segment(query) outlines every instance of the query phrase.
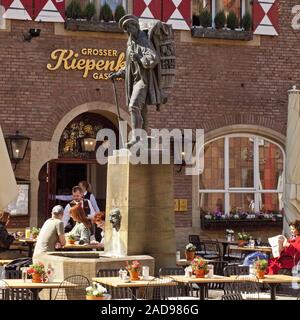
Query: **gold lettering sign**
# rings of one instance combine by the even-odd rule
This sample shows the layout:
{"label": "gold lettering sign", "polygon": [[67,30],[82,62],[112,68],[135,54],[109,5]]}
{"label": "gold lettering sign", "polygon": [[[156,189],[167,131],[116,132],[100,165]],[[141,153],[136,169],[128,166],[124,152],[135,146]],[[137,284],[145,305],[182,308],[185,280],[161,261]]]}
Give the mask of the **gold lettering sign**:
{"label": "gold lettering sign", "polygon": [[174,199],[174,211],[179,211],[179,200],[178,199]]}
{"label": "gold lettering sign", "polygon": [[120,52],[120,54],[117,50],[107,49],[102,49],[82,48],[80,54],[73,50],[65,49],[57,49],[52,52],[50,56],[51,62],[47,64],[47,69],[50,71],[57,71],[55,70],[63,69],[67,71],[72,70],[76,70],[81,72],[84,79],[88,78],[91,75],[93,79],[98,80],[107,80],[109,73],[117,71],[125,66],[125,56],[124,52]]}
{"label": "gold lettering sign", "polygon": [[179,199],[179,211],[186,211],[188,210],[187,205],[187,199]]}

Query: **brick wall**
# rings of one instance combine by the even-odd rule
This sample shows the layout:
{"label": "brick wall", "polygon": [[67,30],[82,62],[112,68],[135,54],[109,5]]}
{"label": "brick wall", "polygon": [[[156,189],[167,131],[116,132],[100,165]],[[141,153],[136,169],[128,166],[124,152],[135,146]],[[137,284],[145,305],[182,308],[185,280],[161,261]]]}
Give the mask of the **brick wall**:
{"label": "brick wall", "polygon": [[[263,126],[285,134],[287,117],[287,91],[294,84],[300,84],[299,62],[300,46],[300,31],[293,31],[290,25],[292,18],[291,10],[294,5],[299,4],[299,0],[281,0],[280,5],[280,37],[261,37],[261,46],[211,44],[200,39],[194,42],[180,42],[180,33],[176,31],[177,49],[177,75],[175,87],[170,93],[168,105],[162,107],[159,114],[151,107],[149,111],[149,126],[160,128],[204,128],[206,132],[229,125],[240,124],[253,124]],[[100,38],[84,36],[69,36],[55,35],[53,23],[39,23],[20,21],[12,21],[11,32],[0,32],[0,63],[1,67],[0,82],[0,123],[5,134],[12,134],[17,130],[37,141],[50,140],[57,124],[64,115],[80,104],[99,100],[114,104],[112,88],[110,82],[82,79],[80,72],[59,70],[55,72],[46,71],[50,53],[57,48],[73,49],[77,51],[84,47],[95,48],[113,48],[117,50],[125,50],[126,41],[112,38]],[[191,228],[191,207],[192,189],[191,178],[175,171],[175,198],[188,198],[188,213],[176,213],[176,227]],[[29,42],[22,42],[22,34],[33,27],[41,28],[41,36]],[[29,151],[25,159],[19,164],[16,175],[29,179]],[[118,89],[122,105],[124,105],[124,92],[123,83],[118,83]],[[26,220],[20,219],[18,223],[27,224]]]}

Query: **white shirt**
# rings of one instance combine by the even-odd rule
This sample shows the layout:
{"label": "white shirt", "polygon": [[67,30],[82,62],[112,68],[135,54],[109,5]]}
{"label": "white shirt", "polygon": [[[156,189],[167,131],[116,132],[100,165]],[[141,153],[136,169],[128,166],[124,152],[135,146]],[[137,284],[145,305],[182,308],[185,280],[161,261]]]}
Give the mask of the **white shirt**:
{"label": "white shirt", "polygon": [[[91,193],[90,198],[89,200],[95,212],[99,212],[100,210],[98,206],[94,195]],[[87,193],[87,190],[84,194],[84,197]]]}
{"label": "white shirt", "polygon": [[[69,203],[65,208],[64,210],[64,214],[63,218],[64,226],[66,227],[70,218],[70,211],[71,207]],[[96,212],[95,211],[89,200],[85,199],[88,203],[90,209],[90,213],[87,217],[90,219],[92,219],[94,216]],[[83,207],[83,200],[81,200],[81,204]],[[78,202],[77,204],[79,204]]]}

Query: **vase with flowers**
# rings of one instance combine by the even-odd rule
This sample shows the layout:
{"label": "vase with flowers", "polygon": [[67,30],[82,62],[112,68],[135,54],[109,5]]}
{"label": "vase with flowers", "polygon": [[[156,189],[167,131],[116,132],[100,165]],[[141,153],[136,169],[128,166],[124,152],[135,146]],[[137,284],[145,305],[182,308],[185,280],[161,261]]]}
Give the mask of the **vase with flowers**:
{"label": "vase with flowers", "polygon": [[67,235],[67,242],[70,246],[71,245],[75,244],[75,240],[76,240],[75,236],[71,234]]}
{"label": "vase with flowers", "polygon": [[196,278],[204,278],[207,273],[208,275],[208,271],[209,273],[208,265],[207,261],[202,258],[198,256],[197,256],[192,260],[191,265],[192,269],[194,274],[195,274]]}
{"label": "vase with flowers", "polygon": [[194,259],[196,250],[196,246],[194,244],[190,243],[186,245],[185,250],[186,260],[188,261],[192,261]]}
{"label": "vase with flowers", "polygon": [[238,238],[238,246],[243,246],[249,241],[250,237],[250,235],[248,233],[244,232],[240,232],[237,234]]}
{"label": "vase with flowers", "polygon": [[33,283],[37,283],[46,282],[47,280],[47,272],[46,272],[44,264],[42,262],[38,262],[38,263],[30,265],[28,269],[27,268],[27,273],[30,277],[31,275],[32,281]]}
{"label": "vase with flowers", "polygon": [[268,261],[264,259],[259,259],[255,261],[254,265],[256,272],[256,276],[260,279],[264,279],[265,277],[266,272],[268,265]]}
{"label": "vase with flowers", "polygon": [[86,288],[86,300],[108,300],[112,297],[108,294],[107,293],[107,289],[101,285],[95,282],[94,282],[91,284],[93,285]]}
{"label": "vase with flowers", "polygon": [[35,227],[34,226],[31,230],[31,234],[33,239],[37,239],[38,236],[40,232],[40,229]]}
{"label": "vase with flowers", "polygon": [[130,280],[135,281],[140,279],[139,276],[139,275],[141,268],[141,264],[137,261],[136,260],[129,263],[127,260],[126,264],[126,268],[130,275]]}

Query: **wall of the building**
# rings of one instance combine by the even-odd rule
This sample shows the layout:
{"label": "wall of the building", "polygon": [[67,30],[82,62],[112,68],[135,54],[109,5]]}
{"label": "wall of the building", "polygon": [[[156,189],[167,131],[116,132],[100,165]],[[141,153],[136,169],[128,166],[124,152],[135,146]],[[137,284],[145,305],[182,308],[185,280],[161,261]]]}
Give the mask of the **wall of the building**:
{"label": "wall of the building", "polygon": [[[280,5],[280,33],[278,37],[260,36],[249,42],[221,41],[191,38],[189,32],[176,31],[177,59],[177,76],[174,89],[170,90],[168,104],[162,107],[160,113],[156,113],[153,107],[149,111],[149,126],[159,128],[204,128],[206,133],[231,125],[253,125],[267,128],[285,136],[287,117],[287,92],[293,84],[300,84],[299,61],[300,48],[299,43],[300,33],[291,29],[291,8],[298,4],[299,0],[281,0]],[[33,141],[50,141],[57,125],[62,117],[79,105],[96,101],[115,104],[110,81],[97,81],[90,78],[82,79],[80,72],[59,70],[51,73],[46,69],[50,54],[56,48],[72,49],[79,52],[81,48],[110,48],[123,51],[126,47],[126,35],[121,35],[68,32],[57,34],[57,26],[52,23],[37,23],[21,21],[11,21],[11,31],[0,31],[0,63],[1,67],[0,84],[0,123],[5,134],[11,134],[17,130],[31,137]],[[176,213],[176,225],[178,229],[178,243],[186,241],[186,234],[192,226],[192,178],[181,173],[174,172],[175,186],[175,198],[188,198],[188,211],[184,213]],[[26,157],[17,168],[16,175],[28,179],[30,175],[30,148]],[[41,35],[30,42],[23,42],[22,35],[33,27],[41,28]],[[118,83],[118,90],[122,106],[124,106],[124,90],[123,83]],[[25,218],[16,218],[16,224],[26,226],[30,221]]]}

